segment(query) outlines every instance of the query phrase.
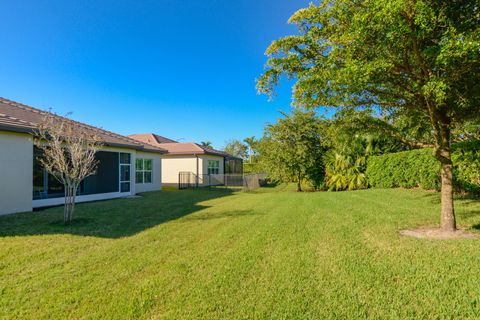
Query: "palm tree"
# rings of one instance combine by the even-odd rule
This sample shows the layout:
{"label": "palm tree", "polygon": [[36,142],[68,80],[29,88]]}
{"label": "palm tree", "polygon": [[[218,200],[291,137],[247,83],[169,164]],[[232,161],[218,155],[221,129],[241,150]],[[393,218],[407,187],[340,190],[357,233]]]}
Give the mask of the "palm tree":
{"label": "palm tree", "polygon": [[211,148],[213,148],[212,143],[211,141],[201,141],[200,143],[202,147]]}
{"label": "palm tree", "polygon": [[329,152],[325,158],[326,166],[326,184],[330,191],[350,190],[363,189],[368,187],[368,183],[364,171],[366,164],[366,156],[358,156],[356,159],[351,156],[346,156],[333,152]]}
{"label": "palm tree", "polygon": [[252,137],[248,137],[244,139],[244,141],[248,146],[249,163],[251,164],[252,162],[253,155],[254,151],[253,151],[255,147],[257,142],[258,142],[256,138],[253,135]]}

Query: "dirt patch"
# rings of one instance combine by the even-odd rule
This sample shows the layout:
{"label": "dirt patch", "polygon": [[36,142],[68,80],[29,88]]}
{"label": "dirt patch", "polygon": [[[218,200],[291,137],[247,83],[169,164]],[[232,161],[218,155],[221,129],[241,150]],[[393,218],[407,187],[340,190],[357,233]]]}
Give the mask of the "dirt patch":
{"label": "dirt patch", "polygon": [[459,229],[453,232],[446,232],[437,227],[429,226],[422,226],[415,229],[409,229],[400,231],[400,235],[406,236],[424,239],[448,240],[453,239],[478,238],[479,238],[479,235],[475,233],[471,233],[466,231],[462,229]]}

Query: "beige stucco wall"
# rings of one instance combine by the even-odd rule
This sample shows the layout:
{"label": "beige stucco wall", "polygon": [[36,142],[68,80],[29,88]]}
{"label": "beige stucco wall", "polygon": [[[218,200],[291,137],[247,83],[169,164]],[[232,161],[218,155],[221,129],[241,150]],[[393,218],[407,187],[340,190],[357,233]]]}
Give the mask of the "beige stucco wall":
{"label": "beige stucco wall", "polygon": [[[169,155],[164,155],[162,158],[162,162],[161,166],[162,172],[162,176],[161,174],[163,184],[178,184],[178,180],[179,172],[191,172],[196,174],[197,170],[197,161],[196,156],[192,155],[183,155],[179,156]],[[199,170],[201,170],[201,164],[199,161]]]}
{"label": "beige stucco wall", "polygon": [[200,173],[205,175],[208,174],[208,160],[212,160],[219,161],[219,174],[213,174],[208,177],[209,181],[204,181],[204,184],[215,185],[220,185],[224,183],[224,158],[219,156],[207,155],[201,155],[200,158],[201,163],[200,168]]}
{"label": "beige stucco wall", "polygon": [[9,213],[30,211],[32,210],[33,174],[33,141],[30,135],[26,134],[19,134],[0,131],[0,215]]}
{"label": "beige stucco wall", "polygon": [[[152,183],[142,183],[144,184],[135,183],[135,192],[138,193],[159,190],[161,190],[162,180],[162,162],[161,155],[153,153],[137,152],[135,158],[152,159]],[[135,159],[132,164],[135,171],[135,161]],[[133,179],[135,179],[135,173],[134,171],[134,175]]]}
{"label": "beige stucco wall", "polygon": [[[164,155],[162,158],[162,184],[178,184],[178,178],[179,172],[190,172],[196,175],[197,171],[197,157],[194,155],[181,155],[176,156],[172,155]],[[206,175],[208,172],[208,160],[215,160],[219,161],[219,173],[220,175],[224,173],[224,162],[223,157],[218,156],[206,155],[198,155],[198,174],[200,175],[199,182],[201,186],[203,184],[201,180],[203,175]]]}
{"label": "beige stucco wall", "polygon": [[212,160],[219,161],[219,174],[224,174],[224,158],[219,156],[207,155],[200,155],[199,158],[201,159],[200,172],[198,173],[203,174],[208,174],[208,160]]}

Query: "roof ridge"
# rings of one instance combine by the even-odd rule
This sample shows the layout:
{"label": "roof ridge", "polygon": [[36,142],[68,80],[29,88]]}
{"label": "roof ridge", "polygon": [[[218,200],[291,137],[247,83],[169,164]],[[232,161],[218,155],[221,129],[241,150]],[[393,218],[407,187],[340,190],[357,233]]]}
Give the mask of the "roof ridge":
{"label": "roof ridge", "polygon": [[158,138],[162,138],[161,139],[167,140],[171,143],[177,143],[179,142],[172,139],[168,138],[164,136],[159,135],[155,133],[147,133],[151,135],[152,135],[156,142],[157,140],[157,143],[161,143]]}

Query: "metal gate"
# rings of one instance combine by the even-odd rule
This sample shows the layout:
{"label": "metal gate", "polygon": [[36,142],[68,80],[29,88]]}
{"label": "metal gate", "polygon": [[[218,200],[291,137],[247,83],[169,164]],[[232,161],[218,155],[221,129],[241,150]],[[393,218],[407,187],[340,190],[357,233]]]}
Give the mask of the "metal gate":
{"label": "metal gate", "polygon": [[195,175],[191,172],[179,172],[178,188],[181,189],[185,189],[195,187],[199,186]]}
{"label": "metal gate", "polygon": [[266,174],[203,174],[197,175],[192,172],[179,172],[178,188],[182,189],[219,186],[230,187],[239,187],[245,190],[253,190],[262,186],[265,182]]}

